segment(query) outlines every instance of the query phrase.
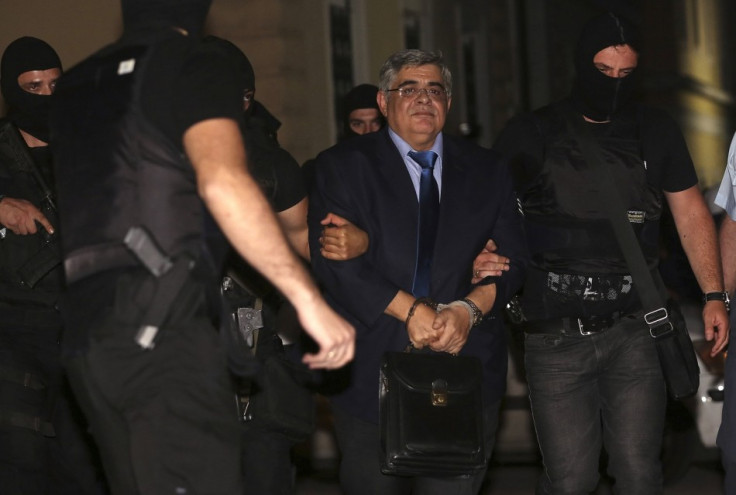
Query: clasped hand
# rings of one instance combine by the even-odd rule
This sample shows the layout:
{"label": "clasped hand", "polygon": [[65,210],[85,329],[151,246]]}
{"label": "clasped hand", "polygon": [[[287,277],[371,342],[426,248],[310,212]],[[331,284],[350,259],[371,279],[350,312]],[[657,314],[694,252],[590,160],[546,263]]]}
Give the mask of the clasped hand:
{"label": "clasped hand", "polygon": [[431,350],[446,352],[453,354],[458,354],[467,341],[471,326],[469,314],[462,306],[448,306],[438,312],[426,305],[420,304],[416,309],[414,315],[408,320],[407,329],[410,340],[416,349],[428,346]]}

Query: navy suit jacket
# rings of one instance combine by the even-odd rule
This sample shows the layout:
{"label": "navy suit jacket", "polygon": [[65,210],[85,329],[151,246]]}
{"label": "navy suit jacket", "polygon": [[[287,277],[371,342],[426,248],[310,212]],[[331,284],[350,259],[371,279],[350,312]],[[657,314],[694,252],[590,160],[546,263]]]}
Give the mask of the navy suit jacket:
{"label": "navy suit jacket", "polygon": [[[312,266],[330,304],[357,328],[356,359],[343,371],[348,374],[347,387],[333,398],[334,403],[353,415],[372,422],[378,422],[378,382],[381,357],[385,351],[401,351],[408,345],[409,339],[403,322],[383,313],[399,289],[411,293],[416,258],[418,199],[404,162],[385,127],[382,131],[348,139],[322,153],[316,158],[314,186],[310,197],[309,220]],[[521,219],[508,170],[496,153],[467,141],[445,135],[439,222],[431,272],[430,296],[435,302],[448,303],[466,296],[471,292],[472,261],[491,237],[499,247],[498,252],[511,258],[511,269],[497,281],[498,296],[490,316],[472,330],[461,354],[478,356],[483,364],[485,396],[487,400],[497,400],[504,394],[507,365],[506,339],[501,313],[506,302],[521,286],[528,257]],[[344,217],[368,233],[371,245],[364,255],[348,261],[329,261],[319,254],[320,221],[330,211]]]}

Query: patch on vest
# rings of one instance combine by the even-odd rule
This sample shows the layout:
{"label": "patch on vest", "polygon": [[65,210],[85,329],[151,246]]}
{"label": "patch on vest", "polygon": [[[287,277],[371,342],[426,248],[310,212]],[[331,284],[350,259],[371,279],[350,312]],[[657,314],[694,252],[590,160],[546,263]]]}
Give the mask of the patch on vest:
{"label": "patch on vest", "polygon": [[129,59],[120,62],[118,68],[117,75],[123,75],[131,73],[134,71],[136,59]]}
{"label": "patch on vest", "polygon": [[630,210],[627,212],[629,223],[643,224],[645,220],[645,212],[643,211],[634,210]]}

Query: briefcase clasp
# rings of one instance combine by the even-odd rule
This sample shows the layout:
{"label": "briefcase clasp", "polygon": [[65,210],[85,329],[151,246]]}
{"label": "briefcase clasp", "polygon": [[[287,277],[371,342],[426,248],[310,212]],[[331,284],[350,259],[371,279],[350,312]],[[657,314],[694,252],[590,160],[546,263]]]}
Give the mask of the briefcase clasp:
{"label": "briefcase clasp", "polygon": [[432,382],[432,386],[431,397],[432,405],[436,407],[442,407],[447,406],[448,402],[448,385],[445,379],[437,379]]}

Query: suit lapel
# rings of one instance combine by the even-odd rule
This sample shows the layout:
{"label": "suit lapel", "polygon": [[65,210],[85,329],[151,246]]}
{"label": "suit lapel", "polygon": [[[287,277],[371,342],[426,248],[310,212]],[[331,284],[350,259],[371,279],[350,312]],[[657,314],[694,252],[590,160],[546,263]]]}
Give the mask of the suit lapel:
{"label": "suit lapel", "polygon": [[390,137],[387,130],[380,131],[383,135],[376,150],[378,156],[375,162],[378,166],[378,170],[383,180],[383,186],[388,189],[385,191],[397,200],[398,206],[405,208],[410,208],[415,214],[414,216],[418,215],[418,202],[415,190],[403,159]]}
{"label": "suit lapel", "polygon": [[440,204],[440,211],[432,265],[432,292],[436,294],[439,289],[436,285],[438,273],[437,267],[443,264],[443,260],[455,255],[449,248],[455,244],[451,238],[457,234],[457,225],[462,225],[466,223],[463,213],[464,209],[460,203],[465,201],[464,196],[467,192],[465,185],[465,176],[463,169],[462,155],[452,140],[445,136],[443,151],[442,188]]}
{"label": "suit lapel", "polygon": [[[453,213],[460,210],[452,204],[461,200],[464,193],[464,187],[462,169],[463,169],[461,156],[457,148],[452,141],[445,135],[444,142],[442,172],[442,189],[440,205],[440,212],[437,235],[437,239],[441,239],[447,226],[459,220]],[[435,245],[435,257],[439,253],[442,243],[440,242]]]}
{"label": "suit lapel", "polygon": [[416,234],[419,205],[414,187],[402,157],[385,128],[374,142],[375,146],[371,151],[374,155],[374,159],[370,160],[371,166],[375,166],[375,185],[370,188],[378,195],[375,207],[378,220],[384,227],[379,227],[382,248],[390,251],[384,255],[396,261],[393,275],[403,288],[410,293],[415,265],[417,239]]}

